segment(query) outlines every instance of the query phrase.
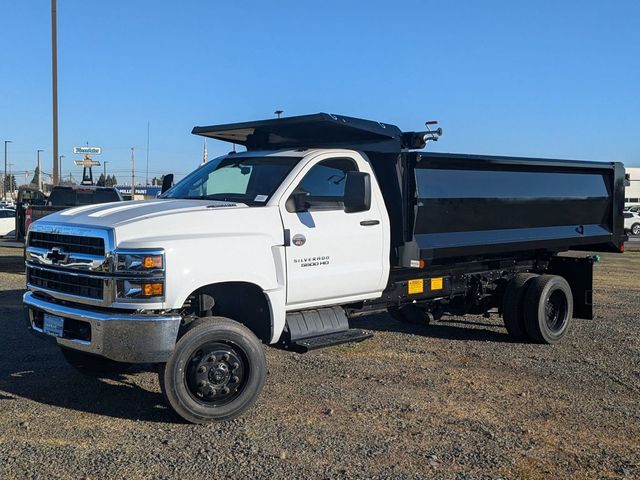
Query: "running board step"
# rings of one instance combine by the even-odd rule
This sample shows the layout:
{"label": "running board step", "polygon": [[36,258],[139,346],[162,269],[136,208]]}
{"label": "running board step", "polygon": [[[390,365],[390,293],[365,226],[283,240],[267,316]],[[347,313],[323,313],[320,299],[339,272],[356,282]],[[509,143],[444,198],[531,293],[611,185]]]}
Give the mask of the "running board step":
{"label": "running board step", "polygon": [[312,350],[336,345],[345,343],[356,342],[360,342],[373,336],[373,332],[361,329],[349,329],[349,330],[301,339],[294,341],[289,344],[290,349],[303,353]]}
{"label": "running board step", "polygon": [[287,335],[282,343],[285,347],[296,351],[303,352],[315,349],[344,343],[361,341],[372,336],[372,332],[359,329],[349,329],[348,319],[343,308],[338,306],[314,309],[288,313],[286,321],[287,325]]}

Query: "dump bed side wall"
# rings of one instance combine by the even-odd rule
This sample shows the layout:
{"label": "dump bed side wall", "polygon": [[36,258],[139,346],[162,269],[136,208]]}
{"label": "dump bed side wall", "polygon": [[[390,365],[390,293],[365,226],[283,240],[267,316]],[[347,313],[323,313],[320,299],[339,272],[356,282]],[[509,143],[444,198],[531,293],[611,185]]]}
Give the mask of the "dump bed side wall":
{"label": "dump bed side wall", "polygon": [[554,252],[575,248],[597,250],[617,250],[623,240],[622,224],[623,178],[625,173],[620,164],[442,154],[414,154],[414,172],[415,190],[413,196],[407,189],[407,208],[414,211],[413,227],[414,241],[421,258],[429,260],[462,256],[492,254],[513,251],[549,250]]}

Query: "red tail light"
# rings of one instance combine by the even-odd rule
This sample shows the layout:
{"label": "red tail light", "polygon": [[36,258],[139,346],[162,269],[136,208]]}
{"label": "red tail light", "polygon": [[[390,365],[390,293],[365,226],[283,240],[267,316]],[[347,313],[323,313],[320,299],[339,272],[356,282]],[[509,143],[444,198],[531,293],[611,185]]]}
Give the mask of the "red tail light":
{"label": "red tail light", "polygon": [[624,253],[625,250],[625,246],[623,242],[619,247],[619,251],[620,253]]}

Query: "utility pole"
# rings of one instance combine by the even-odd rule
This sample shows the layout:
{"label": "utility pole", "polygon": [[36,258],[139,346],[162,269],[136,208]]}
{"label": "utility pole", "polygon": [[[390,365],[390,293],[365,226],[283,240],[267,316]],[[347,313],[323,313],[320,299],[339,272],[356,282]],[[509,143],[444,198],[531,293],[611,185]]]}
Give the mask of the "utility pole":
{"label": "utility pole", "polygon": [[147,134],[146,155],[146,185],[149,185],[149,181],[148,177],[149,173],[149,148],[150,128],[150,123],[148,120],[147,130]]}
{"label": "utility pole", "polygon": [[6,199],[6,187],[7,167],[7,147],[8,143],[12,143],[13,142],[9,140],[5,140],[4,143],[4,174],[2,186],[3,199]]}
{"label": "utility pole", "polygon": [[43,190],[41,182],[42,176],[42,174],[40,165],[40,153],[44,151],[45,150],[39,149],[37,151],[37,186],[39,191]]}
{"label": "utility pole", "polygon": [[60,155],[58,164],[59,166],[58,174],[59,178],[59,183],[63,181],[62,166],[62,159],[65,158],[65,155]]}
{"label": "utility pole", "polygon": [[51,0],[51,13],[52,35],[52,80],[53,124],[53,185],[58,185],[59,178],[58,165],[58,102],[57,69],[57,15],[56,0]]}
{"label": "utility pole", "polygon": [[104,186],[110,186],[106,184],[107,176],[107,172],[106,167],[107,163],[109,163],[108,161],[104,161],[103,164],[103,172],[104,182]]}
{"label": "utility pole", "polygon": [[131,176],[131,199],[134,200],[135,192],[135,162],[134,151],[134,147],[131,147],[131,169],[132,167]]}
{"label": "utility pole", "polygon": [[17,186],[13,181],[12,171],[12,167],[16,164],[9,162],[8,167],[9,165],[8,176],[8,187],[10,192],[12,193],[16,189],[13,187]]}

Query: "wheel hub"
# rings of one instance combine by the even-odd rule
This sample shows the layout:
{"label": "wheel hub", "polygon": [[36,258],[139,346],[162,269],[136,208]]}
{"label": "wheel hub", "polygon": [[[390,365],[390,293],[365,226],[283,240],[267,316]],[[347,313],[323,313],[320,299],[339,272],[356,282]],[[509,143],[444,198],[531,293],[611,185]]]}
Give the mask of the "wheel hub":
{"label": "wheel hub", "polygon": [[209,404],[223,404],[229,402],[239,394],[245,381],[246,375],[245,363],[242,354],[233,346],[220,343],[213,343],[205,346],[194,353],[189,362],[186,379],[191,394],[200,401]]}
{"label": "wheel hub", "polygon": [[562,329],[566,321],[567,302],[565,296],[560,292],[556,291],[550,295],[545,304],[545,318],[548,328],[552,331],[556,332]]}

